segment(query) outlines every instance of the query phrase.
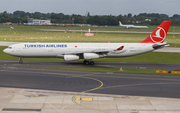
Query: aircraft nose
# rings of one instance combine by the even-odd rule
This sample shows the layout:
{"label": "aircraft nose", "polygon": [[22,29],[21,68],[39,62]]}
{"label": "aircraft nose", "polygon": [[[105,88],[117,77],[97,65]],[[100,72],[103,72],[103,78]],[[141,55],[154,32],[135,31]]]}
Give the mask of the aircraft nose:
{"label": "aircraft nose", "polygon": [[7,49],[4,49],[3,52],[7,54]]}

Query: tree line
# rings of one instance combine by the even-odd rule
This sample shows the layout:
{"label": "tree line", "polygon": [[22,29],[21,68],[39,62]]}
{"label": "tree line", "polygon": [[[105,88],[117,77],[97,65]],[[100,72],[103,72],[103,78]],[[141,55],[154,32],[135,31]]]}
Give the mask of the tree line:
{"label": "tree line", "polygon": [[117,16],[109,15],[93,15],[92,17],[88,11],[88,14],[84,16],[75,14],[70,15],[66,15],[62,13],[46,13],[36,12],[32,13],[21,11],[16,11],[12,13],[7,13],[7,11],[3,11],[5,12],[0,13],[0,23],[4,23],[9,22],[21,24],[23,23],[27,23],[28,19],[28,18],[39,19],[50,19],[51,21],[51,23],[66,23],[83,24],[100,25],[108,25],[115,26],[119,25],[119,21],[120,21],[124,24],[138,24],[138,23],[146,25],[159,25],[162,21],[166,20],[170,20],[174,21],[171,23],[174,25],[180,25],[180,16],[179,14],[175,14],[171,17],[170,18],[167,14],[151,13],[141,13],[137,15],[133,15],[130,13],[129,13],[126,15],[121,15],[121,14]]}

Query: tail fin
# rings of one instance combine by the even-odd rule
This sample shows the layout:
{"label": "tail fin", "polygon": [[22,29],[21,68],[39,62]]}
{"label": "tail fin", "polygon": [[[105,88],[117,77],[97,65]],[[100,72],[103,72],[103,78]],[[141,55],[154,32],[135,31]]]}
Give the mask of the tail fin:
{"label": "tail fin", "polygon": [[148,36],[150,37],[148,37],[144,40],[138,43],[163,43],[168,31],[172,21],[164,21],[151,33],[152,34]]}
{"label": "tail fin", "polygon": [[119,20],[119,26],[123,25],[122,24]]}

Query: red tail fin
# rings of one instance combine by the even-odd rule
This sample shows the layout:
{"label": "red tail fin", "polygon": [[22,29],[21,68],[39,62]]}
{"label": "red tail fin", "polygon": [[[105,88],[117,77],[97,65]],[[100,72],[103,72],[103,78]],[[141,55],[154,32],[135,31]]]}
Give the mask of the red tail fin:
{"label": "red tail fin", "polygon": [[144,40],[138,43],[155,43],[160,42],[158,43],[163,43],[166,36],[169,28],[171,24],[172,21],[164,21],[151,33],[152,34],[148,36],[150,37],[148,37]]}

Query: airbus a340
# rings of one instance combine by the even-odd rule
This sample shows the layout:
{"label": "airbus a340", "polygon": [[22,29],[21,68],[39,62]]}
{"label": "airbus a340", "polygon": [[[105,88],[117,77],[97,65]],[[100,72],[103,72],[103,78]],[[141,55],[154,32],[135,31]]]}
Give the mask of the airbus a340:
{"label": "airbus a340", "polygon": [[63,58],[65,62],[66,61],[71,61],[75,60],[84,59],[84,64],[92,64],[93,66],[94,62],[91,60],[106,57],[127,57],[141,54],[149,52],[169,45],[170,44],[164,43],[164,40],[166,36],[171,23],[171,21],[164,21],[144,40],[138,43],[22,43],[11,45],[7,48],[2,51],[5,53],[14,56],[19,57],[20,59],[19,63],[23,63],[22,58],[25,57],[30,57],[28,58],[36,57],[34,58],[43,57],[48,57]]}

